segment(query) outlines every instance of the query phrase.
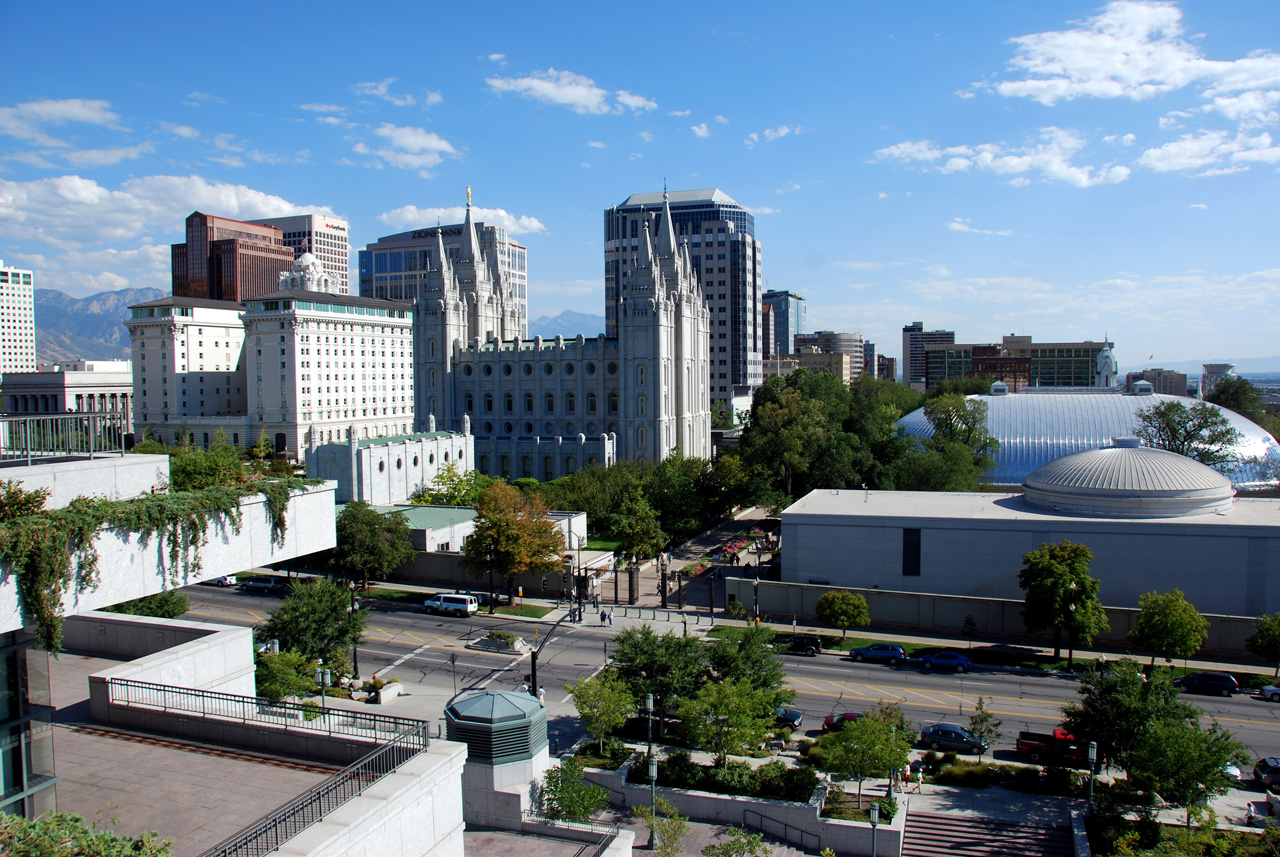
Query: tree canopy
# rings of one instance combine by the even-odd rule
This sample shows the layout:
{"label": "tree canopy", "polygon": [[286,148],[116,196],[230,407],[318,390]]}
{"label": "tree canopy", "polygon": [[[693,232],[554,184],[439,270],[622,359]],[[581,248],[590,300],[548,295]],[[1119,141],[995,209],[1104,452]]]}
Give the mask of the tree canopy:
{"label": "tree canopy", "polygon": [[650,625],[644,625],[625,629],[614,637],[614,667],[639,702],[648,692],[653,694],[661,733],[665,732],[666,709],[677,706],[680,700],[691,698],[707,678],[705,645],[696,637],[679,635],[671,630],[659,637]]}
{"label": "tree canopy", "polygon": [[1215,721],[1205,728],[1196,720],[1168,719],[1154,722],[1130,754],[1130,761],[1134,782],[1144,788],[1155,791],[1167,803],[1188,808],[1201,799],[1210,799],[1223,794],[1236,785],[1226,774],[1227,764],[1247,765],[1250,759],[1245,746]]}
{"label": "tree canopy", "polygon": [[821,737],[814,745],[818,752],[818,768],[832,774],[834,779],[857,780],[860,800],[863,781],[869,777],[886,775],[893,770],[903,768],[909,763],[912,733],[897,728],[897,723],[870,712],[838,729]]}
{"label": "tree canopy", "polygon": [[571,693],[583,727],[589,735],[597,739],[602,754],[604,737],[612,731],[621,728],[636,711],[636,700],[625,682],[612,671],[606,670],[596,676],[586,678],[565,687]]}
{"label": "tree canopy", "polygon": [[1099,582],[1090,576],[1088,565],[1094,556],[1087,546],[1064,540],[1054,545],[1042,543],[1040,547],[1023,555],[1024,566],[1018,575],[1019,584],[1026,594],[1022,614],[1027,630],[1032,633],[1044,630],[1053,630],[1055,658],[1059,657],[1064,632],[1072,651],[1077,643],[1087,645],[1099,634],[1109,629],[1109,623],[1098,597]]}
{"label": "tree canopy", "polygon": [[1208,635],[1209,622],[1187,601],[1181,590],[1175,589],[1162,595],[1152,591],[1139,596],[1139,609],[1134,628],[1128,636],[1129,641],[1152,653],[1151,663],[1153,667],[1157,655],[1169,660],[1191,657],[1203,644]]}
{"label": "tree canopy", "polygon": [[363,501],[352,501],[347,503],[338,517],[336,527],[336,546],[331,556],[330,565],[337,573],[354,580],[383,579],[415,557],[408,521],[402,513],[383,515]]}
{"label": "tree canopy", "polygon": [[1255,633],[1246,640],[1246,644],[1250,652],[1267,662],[1275,665],[1276,670],[1275,675],[1280,678],[1280,612],[1276,613],[1260,616],[1255,624]]}
{"label": "tree canopy", "polygon": [[728,679],[718,682],[705,683],[691,698],[684,698],[679,705],[679,713],[685,734],[699,747],[714,753],[720,766],[725,765],[728,756],[759,745],[775,729],[774,692],[769,689],[756,687],[747,680]]}
{"label": "tree canopy", "polygon": [[97,830],[86,823],[84,818],[73,813],[57,812],[34,819],[7,813],[0,814],[0,853],[17,857],[52,857],[90,855],[97,857],[169,857],[171,841],[161,839],[155,831],[140,834],[137,838],[117,834],[110,830]]}
{"label": "tree canopy", "polygon": [[345,651],[361,642],[367,623],[367,611],[360,609],[351,611],[349,591],[325,577],[295,581],[290,593],[281,604],[257,630],[256,637],[261,641],[278,640],[280,649],[298,652],[309,660],[345,661]]}
{"label": "tree canopy", "polygon": [[550,574],[560,569],[565,545],[564,535],[548,517],[546,508],[538,497],[523,495],[515,488],[502,482],[496,482],[481,492],[475,507],[475,530],[463,547],[462,565],[473,576],[480,577],[492,570],[502,576],[511,587],[513,579],[522,574],[539,575]]}
{"label": "tree canopy", "polygon": [[642,491],[638,488],[629,494],[622,506],[615,515],[613,530],[619,541],[619,549],[625,554],[635,559],[649,559],[655,557],[667,543],[667,536],[663,531],[657,514],[645,498]]}
{"label": "tree canopy", "polygon": [[460,472],[454,461],[448,461],[437,472],[429,486],[421,486],[410,498],[412,503],[420,505],[428,505],[472,507],[478,502],[480,494],[497,480],[473,469],[465,472]]}
{"label": "tree canopy", "polygon": [[1236,376],[1230,376],[1215,383],[1210,391],[1203,396],[1204,401],[1231,410],[1257,423],[1261,423],[1265,415],[1265,411],[1261,391],[1247,378]]}
{"label": "tree canopy", "polygon": [[1209,466],[1229,465],[1239,461],[1233,446],[1241,439],[1241,433],[1232,426],[1228,418],[1217,408],[1206,402],[1196,402],[1189,406],[1180,401],[1172,400],[1158,403],[1138,413],[1134,433],[1149,446],[1181,454]]}
{"label": "tree canopy", "polygon": [[842,641],[846,637],[848,627],[870,625],[869,608],[865,597],[861,594],[840,590],[834,590],[825,593],[819,597],[815,605],[816,616],[820,622],[842,630]]}

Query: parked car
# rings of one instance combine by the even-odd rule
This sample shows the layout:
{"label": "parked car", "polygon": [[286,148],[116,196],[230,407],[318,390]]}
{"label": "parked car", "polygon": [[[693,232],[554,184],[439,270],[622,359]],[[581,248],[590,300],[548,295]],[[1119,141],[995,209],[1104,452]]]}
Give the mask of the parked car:
{"label": "parked car", "polygon": [[1020,731],[1016,743],[1017,752],[1034,763],[1050,762],[1057,764],[1065,763],[1074,766],[1087,765],[1087,744],[1080,742],[1067,729],[1055,728],[1051,733],[1039,733],[1031,731]]}
{"label": "parked car", "polygon": [[1226,696],[1230,696],[1240,690],[1237,680],[1227,672],[1195,672],[1173,680],[1173,685],[1188,692]]}
{"label": "parked car", "polygon": [[958,673],[962,673],[972,670],[974,666],[974,662],[966,656],[952,651],[944,651],[920,657],[919,662],[924,669],[952,670]]}
{"label": "parked car", "polygon": [[1254,766],[1253,777],[1259,787],[1269,791],[1280,791],[1280,758],[1272,757],[1266,757],[1258,760]]}
{"label": "parked car", "polygon": [[893,665],[908,658],[902,645],[883,643],[877,643],[869,646],[853,649],[850,654],[853,661],[881,662]]}
{"label": "parked car", "polygon": [[800,711],[783,707],[779,707],[775,709],[775,722],[777,727],[789,729],[793,731],[799,730],[803,722],[803,715]]}
{"label": "parked car", "polygon": [[199,581],[199,585],[225,587],[232,586],[236,586],[238,582],[235,575],[223,575]]}
{"label": "parked car", "polygon": [[475,596],[445,593],[440,593],[424,601],[424,611],[429,614],[450,614],[460,617],[477,613],[479,602]]}
{"label": "parked car", "polygon": [[250,577],[240,581],[238,585],[241,590],[251,592],[258,592],[266,594],[273,594],[285,591],[286,583],[278,577],[262,575]]}
{"label": "parked car", "polygon": [[926,726],[921,733],[921,742],[930,749],[974,754],[984,752],[989,748],[987,743],[959,725],[943,723]]}
{"label": "parked car", "polygon": [[809,656],[817,656],[822,650],[820,639],[817,635],[801,634],[796,634],[779,640],[775,644],[775,648],[781,648],[785,653],[801,654]]}
{"label": "parked car", "polygon": [[858,712],[847,712],[839,714],[835,714],[825,717],[821,731],[825,733],[838,731],[846,725],[860,718],[862,714]]}
{"label": "parked car", "polygon": [[1280,703],[1280,684],[1271,684],[1263,687],[1259,692],[1262,697],[1272,702],[1276,702]]}
{"label": "parked car", "polygon": [[1232,763],[1229,763],[1223,767],[1223,773],[1230,782],[1238,784],[1241,778],[1241,772],[1238,766]]}

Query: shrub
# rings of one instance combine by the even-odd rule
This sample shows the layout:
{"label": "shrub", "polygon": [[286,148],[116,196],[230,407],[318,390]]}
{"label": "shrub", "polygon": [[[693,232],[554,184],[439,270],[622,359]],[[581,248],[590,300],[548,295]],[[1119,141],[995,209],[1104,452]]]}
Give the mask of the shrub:
{"label": "shrub", "polygon": [[807,802],[812,795],[818,784],[818,775],[811,767],[789,767],[786,773],[786,788],[783,799],[798,802]]}
{"label": "shrub", "polygon": [[658,780],[665,786],[689,789],[700,789],[709,769],[694,762],[688,752],[679,751],[659,761],[658,770]]}
{"label": "shrub", "polygon": [[756,786],[752,793],[755,797],[778,800],[785,800],[787,792],[787,766],[779,760],[773,760],[755,770]]}
{"label": "shrub", "polygon": [[1047,767],[1044,772],[1045,776],[1045,791],[1049,794],[1070,796],[1076,794],[1082,775],[1062,767]]}
{"label": "shrub", "polygon": [[[637,755],[630,768],[627,775],[626,782],[633,784],[649,784],[648,771],[650,754],[646,752]],[[661,780],[661,769],[658,776]]]}
{"label": "shrub", "polygon": [[947,752],[941,756],[941,766],[955,765],[960,760],[956,752]]}
{"label": "shrub", "polygon": [[815,745],[813,740],[807,739],[801,739],[798,743],[798,754],[801,759],[804,759]]}
{"label": "shrub", "polygon": [[897,800],[884,796],[874,800],[879,806],[879,815],[880,823],[885,824],[891,822],[898,809],[898,805]]}
{"label": "shrub", "polygon": [[105,608],[105,612],[170,619],[178,618],[189,610],[189,602],[185,594],[176,589],[171,589]]}
{"label": "shrub", "polygon": [[[586,766],[615,770],[627,761],[631,753],[630,749],[619,739],[612,737],[606,737],[603,742],[602,752],[596,742],[588,742],[583,744],[575,755]],[[648,762],[646,753],[644,761],[644,776],[647,783],[647,770]]]}
{"label": "shrub", "polygon": [[926,773],[932,774],[937,772],[941,766],[939,754],[932,750],[928,750],[920,759],[920,763]]}
{"label": "shrub", "polygon": [[321,706],[313,700],[308,700],[301,703],[304,709],[303,716],[304,721],[312,721],[317,719],[322,716]]}
{"label": "shrub", "polygon": [[937,784],[961,787],[985,789],[990,786],[992,781],[990,765],[983,763],[973,763],[962,762],[950,765],[945,765],[934,777],[933,781]]}
{"label": "shrub", "polygon": [[1035,767],[1030,766],[1022,768],[1015,773],[1015,782],[1018,789],[1025,792],[1032,793],[1037,793],[1040,787],[1041,771]]}
{"label": "shrub", "polygon": [[510,646],[514,644],[518,638],[518,634],[497,630],[492,630],[487,633],[487,637],[503,644]]}
{"label": "shrub", "polygon": [[729,761],[722,767],[714,767],[707,769],[704,778],[704,788],[709,786],[719,793],[733,795],[751,795],[755,786],[755,779],[754,772],[748,763],[740,761]]}

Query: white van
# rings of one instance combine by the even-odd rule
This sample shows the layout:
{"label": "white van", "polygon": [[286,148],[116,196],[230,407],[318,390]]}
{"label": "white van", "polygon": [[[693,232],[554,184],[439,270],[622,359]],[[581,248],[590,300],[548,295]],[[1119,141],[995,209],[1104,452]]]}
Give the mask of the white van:
{"label": "white van", "polygon": [[461,617],[466,615],[475,614],[478,610],[478,598],[474,596],[441,593],[428,599],[424,603],[425,612],[429,614],[451,614]]}

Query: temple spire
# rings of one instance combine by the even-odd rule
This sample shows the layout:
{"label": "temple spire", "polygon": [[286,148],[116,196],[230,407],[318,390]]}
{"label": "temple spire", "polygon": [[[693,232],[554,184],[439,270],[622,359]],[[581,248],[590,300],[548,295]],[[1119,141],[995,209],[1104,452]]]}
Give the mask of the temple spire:
{"label": "temple spire", "polygon": [[663,221],[659,227],[657,239],[657,253],[660,258],[672,258],[676,256],[678,247],[671,215],[668,196],[664,179],[663,205],[661,217]]}
{"label": "temple spire", "polygon": [[480,262],[480,255],[479,246],[472,216],[471,189],[468,185],[467,192],[467,205],[464,232],[464,244],[460,256],[460,260],[467,260],[473,262]]}

